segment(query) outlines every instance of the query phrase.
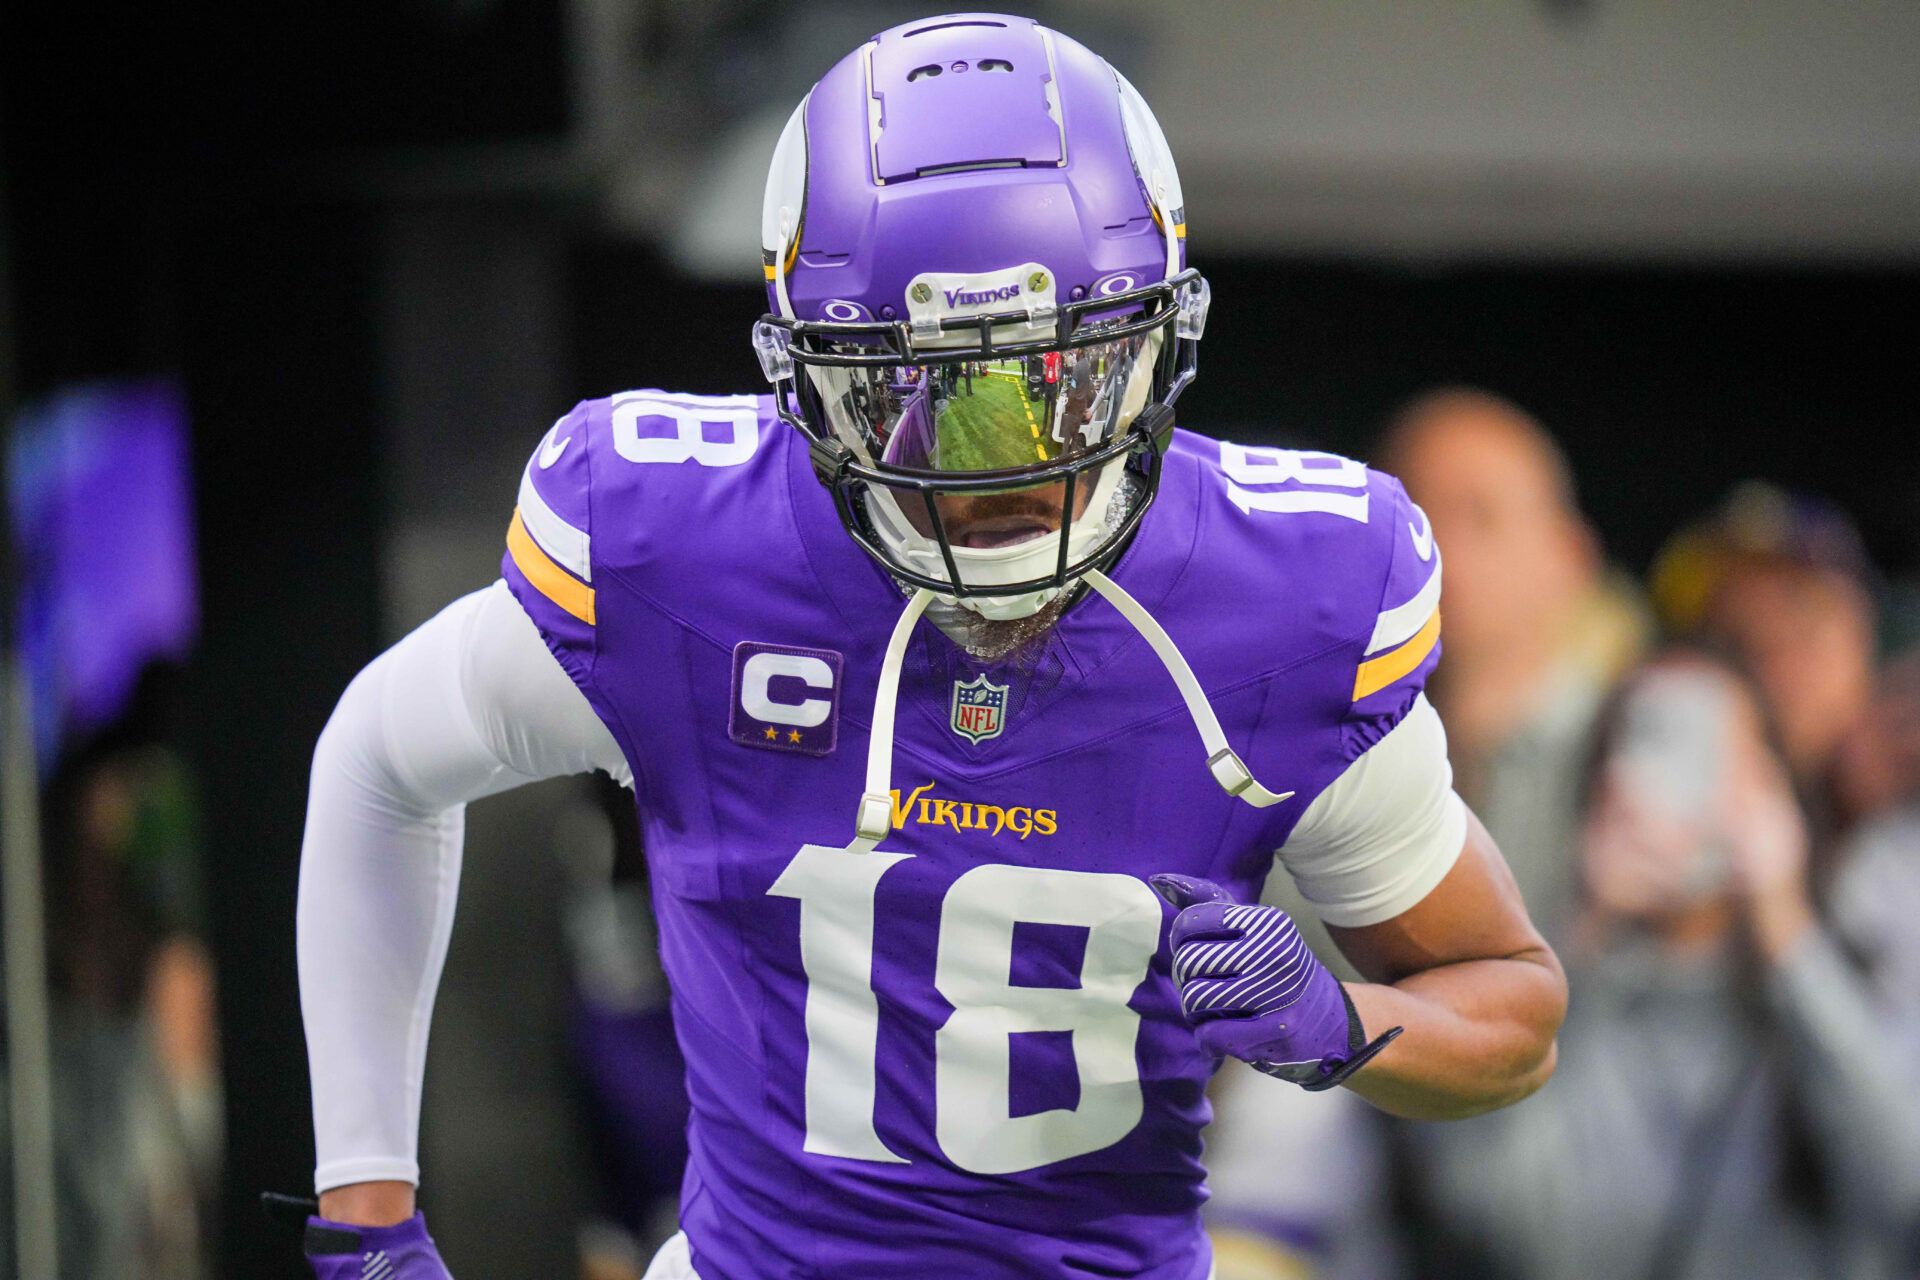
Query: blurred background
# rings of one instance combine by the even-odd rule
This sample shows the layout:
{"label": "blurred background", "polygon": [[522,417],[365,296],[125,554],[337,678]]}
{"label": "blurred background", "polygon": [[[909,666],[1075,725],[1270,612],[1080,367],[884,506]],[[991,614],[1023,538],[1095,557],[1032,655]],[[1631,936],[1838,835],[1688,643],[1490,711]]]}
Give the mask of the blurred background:
{"label": "blurred background", "polygon": [[[1447,556],[1447,656],[1435,684],[1463,791],[1502,843],[1576,990],[1557,1080],[1523,1108],[1452,1128],[1388,1125],[1353,1102],[1223,1072],[1213,1156],[1221,1278],[1920,1276],[1920,432],[1920,7],[1883,0],[1496,0],[1464,5],[1046,0],[1025,10],[1104,53],[1153,102],[1183,169],[1195,261],[1213,281],[1214,315],[1182,421],[1210,435],[1353,454],[1397,471],[1429,513]],[[746,335],[763,306],[755,232],[766,159],[791,105],[842,52],[927,6],[833,0],[414,0],[305,6],[18,4],[0,8],[0,417],[8,432],[6,868],[0,1273],[42,1278],[300,1276],[296,1241],[253,1207],[261,1189],[304,1190],[313,1161],[291,925],[308,756],[333,702],[358,667],[449,599],[492,579],[518,473],[535,438],[574,401],[637,386],[734,393],[761,385]],[[456,1274],[630,1278],[671,1223],[683,1113],[633,827],[618,790],[581,779],[490,799],[470,823],[462,905],[435,1022],[424,1121],[425,1206]],[[1310,1148],[1348,1176],[1295,1184],[1277,1153]]]}

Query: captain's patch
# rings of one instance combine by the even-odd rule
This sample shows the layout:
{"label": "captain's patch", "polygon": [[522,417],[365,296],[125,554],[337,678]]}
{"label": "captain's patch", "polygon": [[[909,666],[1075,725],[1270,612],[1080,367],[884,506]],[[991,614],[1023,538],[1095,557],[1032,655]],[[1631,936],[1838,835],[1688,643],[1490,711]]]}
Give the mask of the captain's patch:
{"label": "captain's patch", "polygon": [[743,641],[734,648],[729,733],[732,740],[743,745],[822,756],[833,752],[836,742],[844,656],[836,651]]}

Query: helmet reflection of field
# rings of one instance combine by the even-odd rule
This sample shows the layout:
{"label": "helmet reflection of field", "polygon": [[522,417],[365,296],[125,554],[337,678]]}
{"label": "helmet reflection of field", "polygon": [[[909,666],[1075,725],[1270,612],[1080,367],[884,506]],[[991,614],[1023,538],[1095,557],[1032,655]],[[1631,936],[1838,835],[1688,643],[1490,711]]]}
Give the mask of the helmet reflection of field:
{"label": "helmet reflection of field", "polygon": [[1009,468],[1051,459],[1058,451],[1047,425],[1047,400],[1030,400],[1023,375],[998,365],[970,378],[956,371],[953,396],[937,409],[941,469],[959,471]]}
{"label": "helmet reflection of field", "polygon": [[[1003,469],[1052,460],[1061,452],[1060,439],[1071,440],[1085,423],[1097,380],[1092,378],[1046,381],[1037,368],[1032,371],[1015,362],[997,362],[983,365],[957,366],[936,376],[932,390],[939,442],[939,470],[952,471]],[[1061,418],[1061,427],[1054,426],[1054,416]]]}

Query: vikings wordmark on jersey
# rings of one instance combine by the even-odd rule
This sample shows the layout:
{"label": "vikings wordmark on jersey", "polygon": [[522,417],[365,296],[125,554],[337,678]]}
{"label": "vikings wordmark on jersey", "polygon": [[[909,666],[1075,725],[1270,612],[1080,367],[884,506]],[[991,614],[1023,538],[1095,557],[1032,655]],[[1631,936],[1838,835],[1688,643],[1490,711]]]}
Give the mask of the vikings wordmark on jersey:
{"label": "vikings wordmark on jersey", "polygon": [[895,830],[909,824],[924,826],[946,826],[955,831],[976,831],[987,837],[1006,835],[1009,839],[1025,840],[1030,836],[1051,837],[1058,831],[1058,812],[1052,808],[1018,805],[1008,806],[948,797],[940,793],[936,781],[929,781],[904,793],[896,788],[890,792],[892,804],[892,825]]}
{"label": "vikings wordmark on jersey", "polygon": [[[964,725],[951,663],[923,656],[953,642],[929,625],[914,630],[888,723],[892,733],[891,829],[869,853],[848,849],[888,642],[902,607],[901,589],[842,529],[799,434],[780,429],[769,398],[707,398],[650,391],[581,404],[561,425],[570,447],[527,468],[503,566],[510,587],[630,759],[693,1108],[683,1223],[702,1277],[1121,1274],[1196,1280],[1207,1271],[1200,1136],[1213,1061],[1199,1050],[1169,973],[1163,909],[1144,877],[1169,870],[1214,879],[1242,901],[1256,900],[1278,849],[1308,803],[1407,712],[1437,657],[1438,557],[1423,561],[1410,530],[1425,526],[1395,481],[1342,458],[1233,447],[1176,432],[1143,531],[1109,572],[1114,583],[1165,623],[1252,774],[1293,795],[1256,809],[1221,790],[1163,661],[1108,600],[1086,592],[1042,639],[1067,675],[1016,700],[976,700]],[[986,696],[1017,677],[990,666],[972,682]]]}

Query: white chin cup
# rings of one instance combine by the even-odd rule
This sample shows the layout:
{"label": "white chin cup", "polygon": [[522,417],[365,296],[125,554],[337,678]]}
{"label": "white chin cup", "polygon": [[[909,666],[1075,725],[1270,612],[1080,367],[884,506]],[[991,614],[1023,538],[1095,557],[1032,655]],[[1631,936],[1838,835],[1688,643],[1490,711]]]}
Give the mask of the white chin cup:
{"label": "white chin cup", "polygon": [[[1049,576],[1057,566],[1060,545],[1057,532],[1006,546],[990,548],[952,547],[952,555],[963,585],[975,588],[1009,585]],[[867,489],[867,510],[879,540],[903,566],[925,577],[946,581],[948,571],[936,540],[921,533],[906,520],[892,492],[877,484]],[[1069,536],[1068,560],[1071,565],[1093,553],[1108,534],[1107,513],[1125,468],[1118,458],[1102,468],[1083,514],[1074,520]],[[1058,587],[1005,595],[935,596],[941,603],[963,607],[991,621],[1012,620],[1032,616],[1061,593]]]}
{"label": "white chin cup", "polygon": [[1037,613],[1061,593],[1059,588],[1047,588],[1038,591],[1012,596],[1001,596],[956,598],[943,595],[936,596],[936,600],[949,605],[957,604],[989,621],[1009,621],[1029,617]]}

